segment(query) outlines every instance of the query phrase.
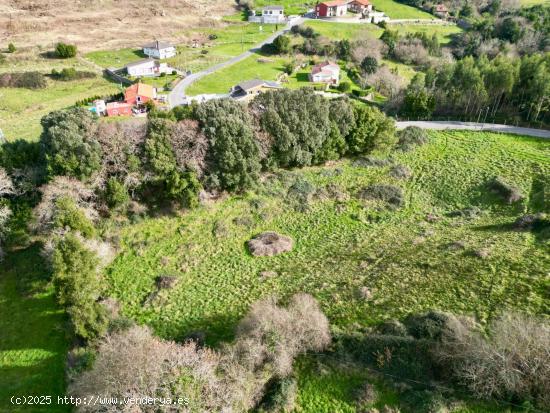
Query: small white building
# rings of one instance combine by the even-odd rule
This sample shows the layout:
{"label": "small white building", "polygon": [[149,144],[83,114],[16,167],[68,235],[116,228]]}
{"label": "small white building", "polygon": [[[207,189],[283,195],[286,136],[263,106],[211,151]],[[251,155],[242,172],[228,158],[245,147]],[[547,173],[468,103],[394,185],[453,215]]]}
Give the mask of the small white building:
{"label": "small white building", "polygon": [[93,111],[98,115],[105,115],[106,111],[106,104],[105,100],[99,99],[93,101]]}
{"label": "small white building", "polygon": [[170,69],[167,64],[151,58],[145,59],[128,64],[125,68],[129,76],[138,77],[157,76],[163,73],[168,73]]}
{"label": "small white building", "polygon": [[367,20],[367,23],[370,23],[377,24],[381,22],[386,22],[390,20],[390,18],[384,13],[380,11],[369,10],[365,10],[363,13],[363,18]]}
{"label": "small white building", "polygon": [[274,24],[285,23],[286,19],[284,15],[284,10],[283,6],[273,5],[275,6],[266,6],[262,8],[262,15],[260,16],[255,14],[255,11],[248,19],[250,22],[266,24]]}
{"label": "small white building", "polygon": [[313,66],[312,70],[309,76],[311,82],[320,83],[326,83],[336,85],[339,83],[339,79],[340,67],[335,63],[328,61]]}
{"label": "small white building", "polygon": [[166,42],[158,41],[154,41],[153,43],[147,44],[143,46],[143,53],[147,56],[158,59],[164,59],[172,57],[176,55],[176,48],[171,44]]}

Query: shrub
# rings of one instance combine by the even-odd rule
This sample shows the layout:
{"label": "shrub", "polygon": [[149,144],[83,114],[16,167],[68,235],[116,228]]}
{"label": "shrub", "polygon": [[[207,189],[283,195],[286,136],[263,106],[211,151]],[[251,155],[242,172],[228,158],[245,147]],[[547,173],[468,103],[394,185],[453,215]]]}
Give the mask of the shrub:
{"label": "shrub", "polygon": [[0,74],[0,87],[22,88],[35,89],[44,89],[47,85],[46,81],[43,75],[39,72],[33,71],[28,72],[12,73],[6,73]]}
{"label": "shrub", "polygon": [[285,54],[290,52],[291,48],[291,42],[289,37],[285,35],[279,35],[274,39],[273,44],[273,45],[275,49],[278,54]]}
{"label": "shrub", "polygon": [[55,70],[57,69],[52,69],[51,73],[51,77],[55,79],[63,81],[67,81],[79,79],[92,78],[96,77],[96,74],[94,72],[84,71],[78,71],[73,68],[64,68],[60,71]]}
{"label": "shrub", "polygon": [[360,199],[367,200],[377,200],[382,201],[388,204],[393,207],[399,207],[403,205],[404,201],[404,197],[402,189],[398,187],[391,185],[372,185],[367,187],[360,191],[358,195]]}
{"label": "shrub", "polygon": [[488,186],[491,191],[502,198],[506,202],[509,204],[515,203],[520,201],[524,198],[522,193],[520,189],[508,183],[501,177],[498,176],[489,181]]}
{"label": "shrub", "polygon": [[194,120],[187,119],[176,123],[172,130],[170,137],[170,143],[175,156],[178,167],[184,170],[194,171],[199,177],[203,177],[206,167],[206,157],[208,150],[208,141],[204,133],[200,130],[199,123]]}
{"label": "shrub", "polygon": [[42,118],[41,122],[43,129],[40,139],[45,155],[48,174],[52,176],[63,175],[84,179],[89,177],[101,167],[101,148],[95,136],[97,123],[90,111],[83,108],[72,108],[70,109],[53,112]]}
{"label": "shrub", "polygon": [[550,327],[548,321],[521,314],[505,314],[488,325],[488,337],[463,324],[456,324],[453,329],[445,330],[436,352],[439,361],[446,368],[450,368],[455,378],[468,387],[473,394],[481,398],[493,397],[518,402],[533,402],[541,409],[546,410],[550,409],[550,358],[548,351],[550,340]]}
{"label": "shrub", "polygon": [[415,126],[409,126],[402,130],[397,133],[398,137],[397,148],[403,151],[409,151],[413,149],[418,146],[422,145],[428,142],[428,137],[427,132],[423,129],[419,127]]}
{"label": "shrub", "polygon": [[111,177],[107,182],[105,190],[105,199],[107,203],[110,208],[124,208],[129,203],[130,199],[126,186],[121,182],[114,177]]}
{"label": "shrub", "polygon": [[57,242],[52,260],[53,280],[58,300],[61,306],[65,307],[75,334],[85,339],[90,339],[100,336],[105,332],[107,325],[107,320],[104,309],[97,301],[100,295],[102,288],[100,279],[97,273],[97,266],[99,262],[96,255],[83,246],[80,240],[74,234],[68,234]]}
{"label": "shrub", "polygon": [[15,53],[16,49],[17,50],[14,44],[13,43],[9,43],[8,48],[8,53]]}
{"label": "shrub", "polygon": [[355,119],[355,126],[347,138],[349,149],[351,153],[356,154],[378,150],[382,151],[387,150],[393,147],[397,140],[395,133],[395,126],[394,122],[377,109],[366,105],[362,105],[354,107]]}
{"label": "shrub", "polygon": [[85,237],[90,238],[95,234],[95,230],[93,224],[86,216],[82,209],[78,207],[74,200],[66,196],[55,199],[55,211],[53,217],[53,228],[66,229],[71,229],[79,232]]}
{"label": "shrub", "polygon": [[259,405],[258,413],[267,413],[290,412],[294,410],[297,390],[297,380],[293,377],[286,377],[284,378],[276,378],[267,383],[264,396]]}
{"label": "shrub", "polygon": [[412,171],[407,166],[403,165],[396,165],[391,168],[389,172],[390,176],[391,176],[398,179],[407,179],[411,177],[412,175]]}
{"label": "shrub", "polygon": [[324,144],[330,137],[332,131],[329,106],[329,102],[321,96],[316,95],[311,89],[289,90],[285,89],[277,92],[269,92],[258,95],[251,104],[251,111],[258,115],[262,129],[272,136],[272,144],[268,162],[274,166],[286,167],[311,165],[314,161],[321,162],[325,156],[319,156]]}
{"label": "shrub", "polygon": [[197,116],[210,145],[209,159],[211,163],[210,177],[213,185],[217,185],[223,189],[240,190],[254,186],[258,179],[260,168],[260,158],[259,149],[253,135],[252,128],[252,120],[241,104],[229,99],[212,100],[202,104],[197,108]]}
{"label": "shrub", "polygon": [[246,341],[250,340],[261,345],[257,349],[259,353],[249,353],[250,368],[267,361],[272,364],[273,372],[276,377],[287,377],[291,372],[294,357],[309,350],[320,351],[326,348],[330,342],[330,336],[328,320],[322,312],[316,300],[308,294],[298,294],[293,296],[287,308],[279,307],[273,298],[255,303],[248,314],[239,324],[237,331],[237,341],[244,345]]}
{"label": "shrub", "polygon": [[361,67],[365,73],[370,74],[374,74],[378,69],[378,60],[374,57],[370,56],[366,56],[361,62]]}
{"label": "shrub", "polygon": [[[216,371],[219,361],[219,356],[216,352],[206,349],[198,349],[192,341],[180,346],[174,342],[161,340],[153,335],[147,327],[134,326],[129,329],[109,335],[100,342],[95,362],[91,370],[85,371],[75,379],[69,388],[69,393],[76,397],[85,397],[91,393],[107,397],[131,397],[140,398],[147,394],[156,397],[185,398],[188,402],[187,406],[180,405],[181,408],[190,411],[220,411],[230,406],[232,395],[224,386]],[[89,404],[80,408],[84,412],[104,412],[105,406]],[[159,406],[144,405],[139,407],[141,412],[156,412]]]}
{"label": "shrub", "polygon": [[283,70],[286,74],[290,75],[294,72],[295,62],[293,61],[288,61],[283,64]]}
{"label": "shrub", "polygon": [[338,90],[345,93],[350,91],[351,89],[351,83],[346,81],[342,82],[340,82],[338,86]]}
{"label": "shrub", "polygon": [[77,49],[76,45],[66,44],[62,42],[59,42],[56,46],[56,55],[60,58],[70,58],[76,56],[77,50]]}

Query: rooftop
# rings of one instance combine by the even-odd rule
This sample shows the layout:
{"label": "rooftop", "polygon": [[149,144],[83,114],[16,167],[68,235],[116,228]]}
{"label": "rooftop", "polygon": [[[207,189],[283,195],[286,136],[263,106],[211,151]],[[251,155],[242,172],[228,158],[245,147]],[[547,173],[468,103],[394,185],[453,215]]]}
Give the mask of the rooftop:
{"label": "rooftop", "polygon": [[157,41],[152,42],[144,45],[143,48],[157,49],[158,50],[174,47],[171,43],[166,42],[157,40]]}
{"label": "rooftop", "polygon": [[263,10],[283,10],[284,8],[283,6],[275,5],[270,5],[262,7]]}
{"label": "rooftop", "polygon": [[124,67],[129,67],[138,66],[147,63],[156,61],[152,58],[145,58],[147,59],[143,59],[133,62],[129,63]]}
{"label": "rooftop", "polygon": [[332,0],[334,1],[323,2],[319,4],[323,4],[328,7],[331,7],[344,5],[348,3],[348,0]]}

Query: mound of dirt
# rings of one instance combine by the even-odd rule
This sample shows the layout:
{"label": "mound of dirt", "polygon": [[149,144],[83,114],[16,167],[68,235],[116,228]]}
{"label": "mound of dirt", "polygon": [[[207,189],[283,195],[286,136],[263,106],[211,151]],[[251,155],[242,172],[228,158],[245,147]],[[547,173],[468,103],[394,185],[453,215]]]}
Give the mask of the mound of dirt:
{"label": "mound of dirt", "polygon": [[293,242],[292,238],[273,232],[265,232],[256,236],[252,239],[248,241],[248,248],[251,254],[255,256],[273,256],[292,250],[293,246]]}
{"label": "mound of dirt", "polygon": [[179,278],[176,276],[165,275],[161,275],[156,278],[156,285],[159,291],[160,290],[167,289],[171,289],[175,287],[175,286],[178,282]]}
{"label": "mound of dirt", "polygon": [[371,185],[363,189],[358,193],[358,197],[363,200],[378,200],[386,202],[391,207],[397,208],[403,205],[404,201],[404,197],[402,189],[398,187],[391,185]]}
{"label": "mound of dirt", "polygon": [[501,177],[494,177],[488,184],[489,189],[494,193],[502,198],[506,203],[511,204],[523,200],[524,197],[520,189],[513,185],[507,182]]}

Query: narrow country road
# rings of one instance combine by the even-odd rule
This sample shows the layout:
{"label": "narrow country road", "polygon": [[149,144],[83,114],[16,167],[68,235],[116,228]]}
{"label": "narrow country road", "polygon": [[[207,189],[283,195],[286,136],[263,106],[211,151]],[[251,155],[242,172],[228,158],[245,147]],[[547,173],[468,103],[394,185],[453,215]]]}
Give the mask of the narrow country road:
{"label": "narrow country road", "polygon": [[171,108],[185,104],[185,92],[188,87],[196,81],[223,68],[227,67],[243,60],[254,54],[255,52],[259,51],[262,46],[266,44],[272,43],[275,38],[286,31],[288,31],[292,26],[301,24],[304,20],[301,18],[297,18],[288,22],[286,26],[280,30],[272,34],[271,36],[247,51],[226,61],[213,66],[201,71],[191,74],[178,83],[168,95],[168,103]]}
{"label": "narrow country road", "polygon": [[531,128],[518,127],[510,125],[483,123],[452,121],[398,121],[396,123],[397,129],[403,129],[409,126],[417,126],[424,129],[443,130],[472,130],[508,133],[550,139],[550,131],[546,130]]}

